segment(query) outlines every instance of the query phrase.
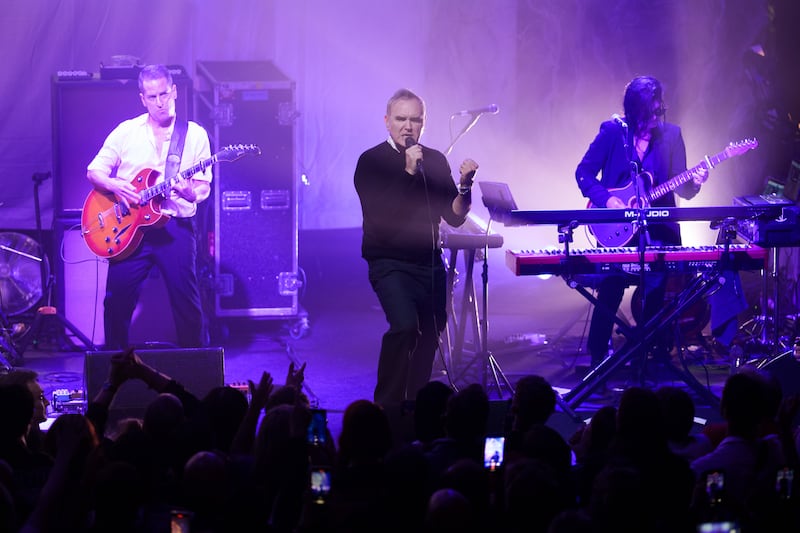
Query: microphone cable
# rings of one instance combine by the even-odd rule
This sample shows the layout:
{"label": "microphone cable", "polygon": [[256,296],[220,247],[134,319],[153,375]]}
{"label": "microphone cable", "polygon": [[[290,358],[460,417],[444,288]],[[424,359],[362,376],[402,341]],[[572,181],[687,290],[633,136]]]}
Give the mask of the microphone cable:
{"label": "microphone cable", "polygon": [[[437,263],[438,240],[436,236],[436,229],[440,222],[438,216],[434,217],[431,201],[431,192],[428,185],[427,176],[421,159],[416,166],[422,177],[430,231],[431,251],[430,262],[430,300],[431,306],[430,311],[434,330],[433,334],[436,344],[436,350],[438,354],[450,387],[457,392],[458,388],[453,380],[451,369],[447,364],[442,345],[441,334],[447,326],[447,273],[445,270],[445,325],[440,330],[436,309],[437,304],[436,289],[436,271],[440,265],[444,268],[441,252],[439,252],[439,258]],[[413,146],[416,142],[410,138],[406,138],[406,148]]]}

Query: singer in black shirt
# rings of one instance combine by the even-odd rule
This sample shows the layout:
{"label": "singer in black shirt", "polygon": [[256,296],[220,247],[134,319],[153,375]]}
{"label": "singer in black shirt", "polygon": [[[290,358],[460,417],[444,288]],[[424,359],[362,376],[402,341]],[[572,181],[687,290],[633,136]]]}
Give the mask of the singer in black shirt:
{"label": "singer in black shirt", "polygon": [[478,165],[468,158],[461,164],[459,186],[455,186],[447,160],[442,153],[419,144],[425,121],[425,104],[421,98],[409,90],[401,88],[388,100],[385,119],[390,138],[360,155],[353,180],[362,205],[363,223],[362,255],[368,264],[369,280],[385,313],[389,328],[382,338],[374,400],[384,406],[415,398],[418,389],[429,381],[440,334],[446,323],[446,274],[439,246],[439,223],[443,219],[452,226],[461,226],[471,207],[471,187]]}

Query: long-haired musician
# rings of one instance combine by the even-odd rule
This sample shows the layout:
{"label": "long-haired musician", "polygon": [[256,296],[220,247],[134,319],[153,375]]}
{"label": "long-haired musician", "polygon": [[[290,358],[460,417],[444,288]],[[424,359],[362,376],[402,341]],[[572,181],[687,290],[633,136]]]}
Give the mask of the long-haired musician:
{"label": "long-haired musician", "polygon": [[[639,76],[627,83],[624,94],[624,117],[614,116],[600,125],[600,129],[576,169],[576,180],[583,195],[596,207],[621,208],[638,206],[637,198],[641,198],[647,188],[658,186],[687,170],[685,144],[679,127],[665,121],[666,108],[661,83],[653,77]],[[619,276],[610,275],[598,285],[597,297],[599,304],[593,311],[587,343],[593,368],[608,355],[614,315],[621,302],[627,282]],[[681,245],[680,230],[677,223],[648,224],[647,245]],[[646,283],[644,317],[652,316],[663,303],[665,276],[655,276]],[[707,169],[701,169],[673,192],[686,199],[694,197],[708,176]],[[651,204],[657,206],[676,206],[674,194],[670,191]],[[641,234],[631,234],[628,242],[633,246],[638,245]]]}

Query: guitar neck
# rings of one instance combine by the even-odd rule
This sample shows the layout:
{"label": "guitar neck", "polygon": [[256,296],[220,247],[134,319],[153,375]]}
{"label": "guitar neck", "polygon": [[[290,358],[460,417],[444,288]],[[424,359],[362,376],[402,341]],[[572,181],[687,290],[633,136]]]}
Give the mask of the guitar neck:
{"label": "guitar neck", "polygon": [[180,180],[187,179],[199,172],[203,172],[207,168],[217,162],[218,156],[219,155],[215,154],[210,157],[190,167],[170,178],[166,178],[164,181],[142,191],[141,194],[142,202],[146,202],[160,195],[166,196],[173,185]]}
{"label": "guitar neck", "polygon": [[707,158],[699,164],[672,178],[666,182],[653,187],[647,194],[649,201],[655,201],[668,193],[674,191],[680,186],[692,179],[692,175],[702,169],[710,170],[730,156],[724,151]]}

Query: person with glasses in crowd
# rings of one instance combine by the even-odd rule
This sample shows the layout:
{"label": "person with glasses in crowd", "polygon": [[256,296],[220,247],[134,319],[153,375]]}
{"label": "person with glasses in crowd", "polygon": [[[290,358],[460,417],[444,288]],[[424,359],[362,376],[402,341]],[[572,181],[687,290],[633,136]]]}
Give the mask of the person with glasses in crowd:
{"label": "person with glasses in crowd", "polygon": [[[680,127],[665,121],[666,109],[661,82],[651,76],[639,76],[631,80],[625,88],[623,101],[624,117],[614,115],[611,120],[604,121],[576,169],[576,178],[579,189],[594,207],[616,208],[637,207],[635,199],[645,192],[627,188],[636,176],[646,173],[647,178],[641,181],[647,191],[686,171],[686,150]],[[599,282],[596,297],[598,302],[593,311],[587,343],[593,369],[609,354],[609,344],[614,324],[614,316],[622,300],[625,288],[632,282],[639,281],[622,275],[610,274]],[[653,316],[664,303],[666,276],[653,275],[645,281],[643,319]],[[647,224],[646,245],[681,245],[680,228],[676,222]],[[676,206],[675,194],[687,199],[693,199],[708,176],[708,171],[703,168],[677,189],[652,202],[652,206]],[[627,246],[638,246],[640,236],[637,232],[628,242]],[[625,195],[632,191],[638,193],[631,197]]]}
{"label": "person with glasses in crowd", "polygon": [[[104,308],[105,345],[107,349],[123,349],[129,346],[129,328],[142,285],[153,267],[158,268],[163,277],[172,309],[179,347],[198,347],[205,344],[202,309],[196,270],[196,248],[194,216],[200,203],[209,197],[213,175],[210,165],[194,175],[176,180],[160,203],[160,213],[170,217],[163,226],[146,228],[141,242],[132,253],[119,260],[111,259],[109,263]],[[184,141],[178,171],[182,171],[210,158],[210,144],[207,132],[194,122],[176,119],[177,88],[170,72],[164,65],[150,65],[142,68],[138,79],[139,97],[146,112],[121,123],[109,134],[100,150],[88,167],[87,178],[96,190],[114,195],[124,210],[140,204],[140,190],[132,183],[141,170],[149,168],[161,173],[156,182],[163,181],[170,160],[174,169],[176,156],[169,157],[173,135],[179,137],[185,127]]]}

